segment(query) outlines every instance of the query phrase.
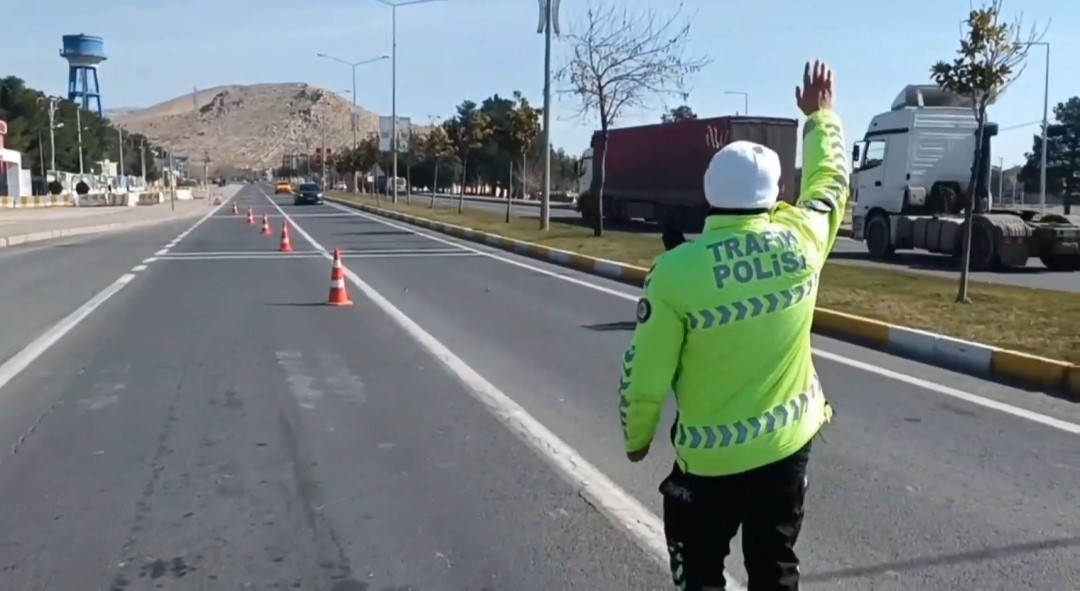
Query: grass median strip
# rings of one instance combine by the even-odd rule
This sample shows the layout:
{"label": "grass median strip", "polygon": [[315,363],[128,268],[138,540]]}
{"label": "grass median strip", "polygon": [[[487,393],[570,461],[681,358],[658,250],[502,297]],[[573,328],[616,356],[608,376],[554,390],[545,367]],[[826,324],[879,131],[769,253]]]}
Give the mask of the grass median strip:
{"label": "grass median strip", "polygon": [[[971,282],[972,305],[955,304],[956,281],[898,270],[848,265],[828,264],[824,270],[818,300],[819,306],[895,324],[1072,362],[1080,363],[1080,298],[1074,293]],[[591,229],[570,221],[552,219],[550,232],[541,232],[535,219],[513,219],[506,224],[503,215],[468,208],[460,215],[446,200],[438,200],[433,210],[423,197],[414,197],[413,205],[394,203],[339,193],[339,198],[374,206],[592,256],[647,267],[663,251],[659,237],[608,230],[602,238],[593,238]]]}

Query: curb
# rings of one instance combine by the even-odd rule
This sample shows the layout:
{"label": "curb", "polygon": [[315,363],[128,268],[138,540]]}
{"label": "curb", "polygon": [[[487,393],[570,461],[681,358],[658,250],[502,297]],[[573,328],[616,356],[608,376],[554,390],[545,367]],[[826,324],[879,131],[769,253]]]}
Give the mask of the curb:
{"label": "curb", "polygon": [[[981,377],[991,378],[1050,393],[1061,392],[1066,400],[1080,403],[1080,366],[1066,362],[963,340],[927,331],[904,327],[824,308],[816,308],[814,320],[814,332],[861,342],[904,357]],[[592,257],[443,222],[439,222],[378,207],[327,197],[327,201],[388,218],[397,220],[591,274],[638,286],[643,284],[647,269],[614,261]]]}
{"label": "curb", "polygon": [[179,216],[174,218],[164,219],[157,219],[134,222],[117,222],[109,224],[71,228],[61,228],[4,237],[0,235],[0,248],[8,247],[58,238],[133,229],[173,221],[178,221],[190,216]]}

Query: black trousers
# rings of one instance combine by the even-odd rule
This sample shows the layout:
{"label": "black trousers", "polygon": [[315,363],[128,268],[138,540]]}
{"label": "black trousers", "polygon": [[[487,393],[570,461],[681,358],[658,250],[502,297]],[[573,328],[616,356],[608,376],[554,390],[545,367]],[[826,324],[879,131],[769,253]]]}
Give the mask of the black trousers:
{"label": "black trousers", "polygon": [[673,580],[677,588],[684,591],[699,591],[703,588],[725,589],[724,562],[730,551],[730,544],[741,525],[743,551],[749,591],[797,591],[799,587],[799,562],[794,549],[802,525],[810,448],[809,443],[794,454],[780,461],[738,474],[716,477],[704,477],[684,473],[677,465],[661,485],[665,528]]}

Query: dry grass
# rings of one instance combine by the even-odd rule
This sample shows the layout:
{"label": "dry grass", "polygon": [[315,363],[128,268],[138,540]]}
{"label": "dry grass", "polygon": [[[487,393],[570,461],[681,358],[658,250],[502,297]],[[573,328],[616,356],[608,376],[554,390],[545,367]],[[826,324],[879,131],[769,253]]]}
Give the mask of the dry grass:
{"label": "dry grass", "polygon": [[[956,337],[1073,362],[1080,363],[1080,297],[1073,293],[972,282],[971,287],[972,305],[955,304],[956,281],[897,270],[829,263],[824,270],[818,301],[820,306],[910,327],[934,331]],[[423,217],[469,227],[562,249],[647,267],[662,250],[660,240],[654,236],[608,231],[603,238],[594,238],[590,229],[573,224],[552,222],[550,232],[541,232],[535,219],[513,219],[508,225],[501,215],[466,208],[462,215],[440,202],[431,210],[422,199],[412,205],[377,202],[373,198],[342,195],[347,199]]]}

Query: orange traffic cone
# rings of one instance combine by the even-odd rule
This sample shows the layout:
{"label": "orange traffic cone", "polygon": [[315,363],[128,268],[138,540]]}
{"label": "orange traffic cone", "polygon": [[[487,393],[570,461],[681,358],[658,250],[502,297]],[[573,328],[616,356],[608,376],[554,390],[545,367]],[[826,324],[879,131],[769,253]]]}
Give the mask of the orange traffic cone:
{"label": "orange traffic cone", "polygon": [[246,221],[247,225],[253,225],[255,224],[255,220],[253,210],[250,206],[247,211],[247,217]]}
{"label": "orange traffic cone", "polygon": [[342,263],[339,249],[334,250],[333,264],[331,276],[331,285],[327,305],[336,306],[349,306],[353,304],[348,295],[345,284],[345,271]]}
{"label": "orange traffic cone", "polygon": [[239,211],[237,203],[234,201],[232,205],[232,214],[234,215],[238,215]]}
{"label": "orange traffic cone", "polygon": [[263,235],[272,235],[272,231],[270,227],[269,221],[268,214],[264,214],[263,219],[261,231],[260,233]]}
{"label": "orange traffic cone", "polygon": [[283,220],[280,241],[279,252],[294,252],[290,241],[290,237],[287,220]]}

